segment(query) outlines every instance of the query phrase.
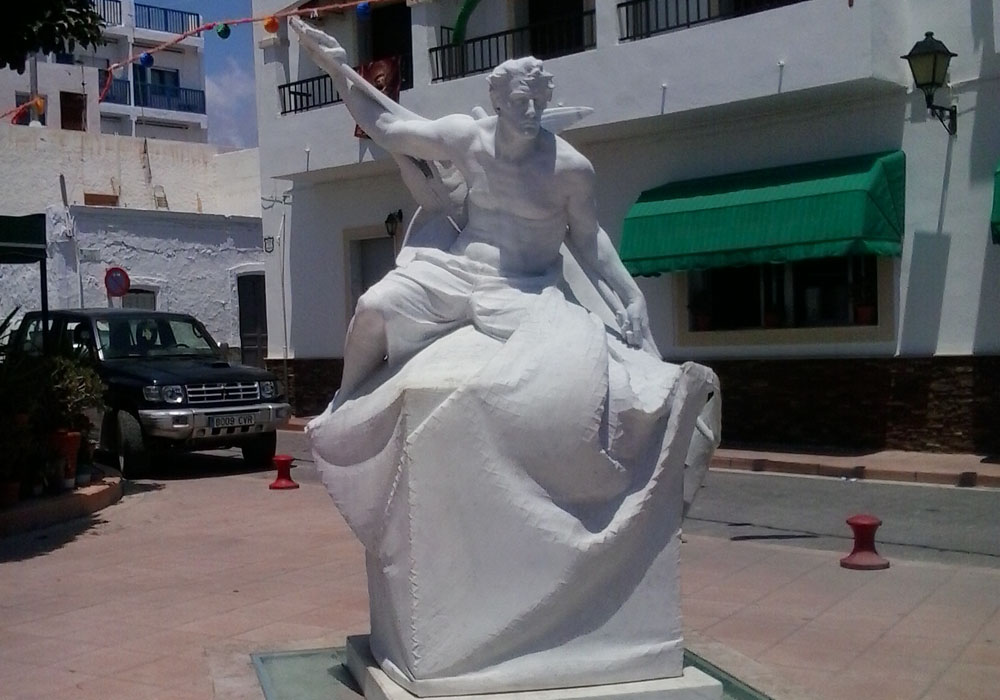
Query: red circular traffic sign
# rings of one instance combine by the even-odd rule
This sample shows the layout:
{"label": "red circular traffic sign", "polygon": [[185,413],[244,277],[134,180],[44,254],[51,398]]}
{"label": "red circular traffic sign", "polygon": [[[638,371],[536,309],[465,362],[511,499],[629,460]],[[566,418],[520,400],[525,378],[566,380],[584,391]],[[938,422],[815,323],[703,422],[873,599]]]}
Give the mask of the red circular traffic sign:
{"label": "red circular traffic sign", "polygon": [[130,288],[130,280],[126,271],[120,267],[111,267],[106,272],[104,281],[107,293],[112,297],[121,297],[127,294]]}

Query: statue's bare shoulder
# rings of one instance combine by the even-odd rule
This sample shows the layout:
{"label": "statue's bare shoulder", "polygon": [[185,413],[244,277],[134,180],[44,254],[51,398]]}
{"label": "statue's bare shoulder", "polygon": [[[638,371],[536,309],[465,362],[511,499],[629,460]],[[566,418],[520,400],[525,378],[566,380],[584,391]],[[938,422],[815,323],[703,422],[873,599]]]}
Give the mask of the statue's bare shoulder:
{"label": "statue's bare shoulder", "polygon": [[564,183],[566,187],[576,190],[583,189],[587,195],[592,189],[595,176],[594,168],[590,160],[564,139],[557,135],[553,135],[555,152],[555,169],[559,181]]}

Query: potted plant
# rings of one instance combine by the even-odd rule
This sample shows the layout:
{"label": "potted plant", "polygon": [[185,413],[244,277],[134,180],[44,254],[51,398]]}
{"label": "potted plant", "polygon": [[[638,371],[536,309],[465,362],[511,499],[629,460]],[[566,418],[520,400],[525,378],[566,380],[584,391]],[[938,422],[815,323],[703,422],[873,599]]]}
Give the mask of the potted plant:
{"label": "potted plant", "polygon": [[101,404],[104,388],[96,370],[80,357],[62,354],[42,359],[46,371],[39,397],[39,424],[47,434],[51,457],[62,465],[63,488],[75,488],[76,467],[81,441],[91,425],[85,411]]}

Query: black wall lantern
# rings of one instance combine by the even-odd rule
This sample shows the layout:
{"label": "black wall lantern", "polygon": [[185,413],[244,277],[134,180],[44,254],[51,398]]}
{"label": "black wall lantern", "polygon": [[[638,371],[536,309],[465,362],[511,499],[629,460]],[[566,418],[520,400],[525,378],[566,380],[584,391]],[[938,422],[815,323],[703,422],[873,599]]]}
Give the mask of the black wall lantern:
{"label": "black wall lantern", "polygon": [[399,224],[402,222],[403,216],[401,209],[394,212],[390,212],[385,219],[385,226],[388,237],[394,237],[398,231]]}
{"label": "black wall lantern", "polygon": [[957,134],[957,106],[945,107],[933,104],[934,92],[945,84],[947,72],[951,59],[957,55],[949,50],[941,41],[935,39],[932,32],[926,32],[924,39],[916,43],[907,55],[901,56],[909,64],[916,86],[924,92],[928,109],[945,127],[949,134],[953,135]]}

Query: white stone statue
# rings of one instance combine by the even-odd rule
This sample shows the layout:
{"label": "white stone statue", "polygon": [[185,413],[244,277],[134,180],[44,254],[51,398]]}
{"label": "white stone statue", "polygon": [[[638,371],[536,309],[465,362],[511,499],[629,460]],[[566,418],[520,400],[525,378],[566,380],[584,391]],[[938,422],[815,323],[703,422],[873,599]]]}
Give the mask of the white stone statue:
{"label": "white stone statue", "polygon": [[[682,511],[693,496],[719,438],[719,386],[707,367],[663,363],[649,332],[645,301],[595,217],[594,170],[587,159],[554,132],[588,112],[582,109],[548,109],[553,80],[534,57],[507,61],[488,77],[495,117],[479,112],[427,120],[390,101],[345,64],[346,53],[333,38],[293,17],[301,44],[330,76],[360,128],[394,157],[421,211],[411,226],[395,269],[361,297],[346,338],[343,384],[329,408],[307,427],[314,453],[333,500],[366,548],[371,608],[371,652],[385,674],[416,696],[490,693],[626,683],[681,675],[683,654],[677,572]],[[581,270],[614,314],[614,328],[580,304]]]}

